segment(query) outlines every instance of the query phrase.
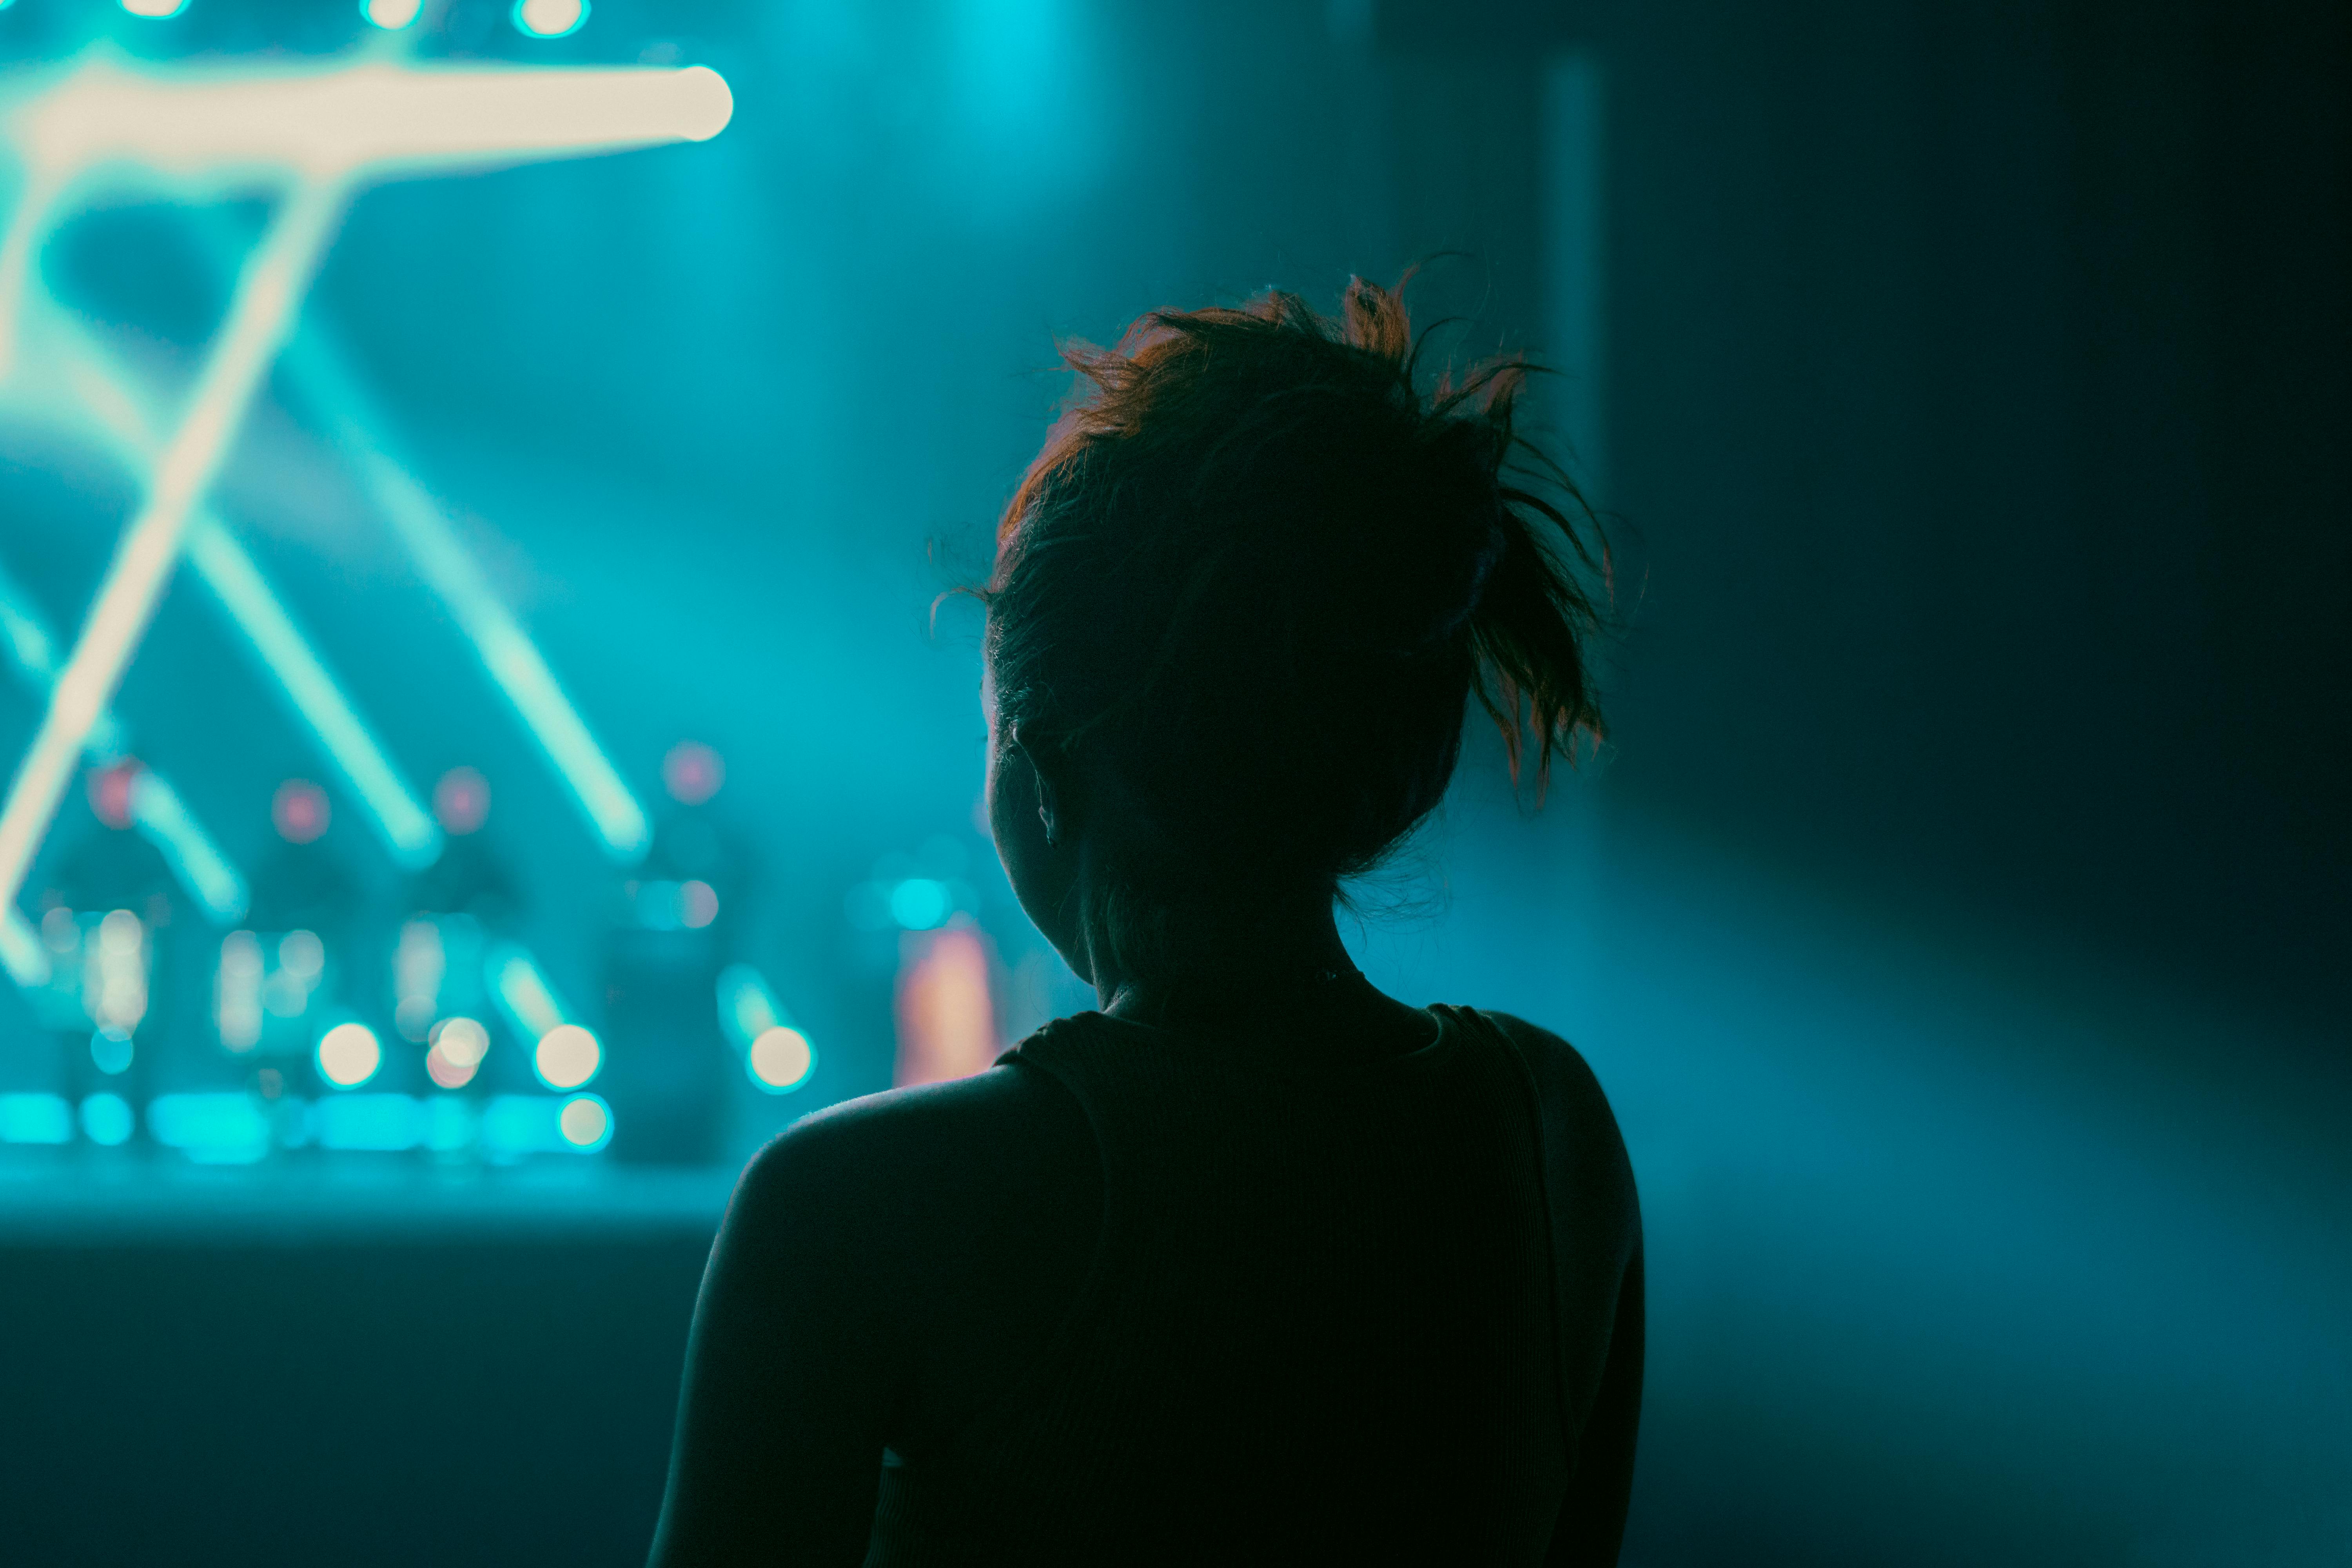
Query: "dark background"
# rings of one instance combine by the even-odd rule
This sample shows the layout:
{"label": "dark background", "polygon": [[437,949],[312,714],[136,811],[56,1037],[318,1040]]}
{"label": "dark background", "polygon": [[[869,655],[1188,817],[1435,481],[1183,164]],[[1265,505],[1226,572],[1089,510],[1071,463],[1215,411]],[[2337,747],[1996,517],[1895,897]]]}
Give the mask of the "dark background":
{"label": "dark background", "polygon": [[[438,470],[514,543],[535,629],[639,776],[677,732],[722,744],[733,805],[772,872],[771,963],[828,1038],[826,1100],[887,1080],[887,978],[846,953],[839,889],[879,852],[967,825],[979,764],[970,627],[922,622],[1043,429],[1049,337],[1280,281],[1328,303],[1344,277],[1429,258],[1424,310],[1469,316],[1460,352],[1547,345],[1559,258],[1547,253],[1545,81],[1563,55],[1594,61],[1605,84],[1601,498],[1615,519],[1626,612],[1604,764],[1532,816],[1479,749],[1423,858],[1441,908],[1371,926],[1367,961],[1398,988],[1517,1008],[1577,1037],[1616,1099],[1645,1192],[1654,1271],[1653,1374],[1628,1563],[2313,1563],[2352,1559],[2352,1157],[2347,1157],[2347,559],[2352,415],[2352,11],[2325,5],[1069,5],[1009,8],[1081,40],[1057,67],[986,79],[997,142],[938,153],[963,66],[931,44],[1011,24],[970,6],[682,8],[659,19],[735,83],[739,119],[698,164],[674,153],[372,194],[321,284]],[[0,1542],[20,1562],[632,1562],[648,1539],[709,1204],[623,1227],[519,1217],[443,1235],[406,1226],[288,1233],[259,1197],[215,1226],[17,1225],[0,1261]],[[400,593],[359,543],[279,526],[289,590],[352,599],[344,662],[419,771],[510,746],[448,714],[401,716],[392,694],[440,667],[365,655]],[[238,752],[166,710],[208,646],[166,611],[180,653],[125,690],[144,729],[224,760],[189,787],[227,802],[296,744],[254,722]],[[559,929],[582,856],[553,829],[518,843]],[[60,605],[96,574],[106,531],[40,534]],[[566,46],[583,58],[657,24],[616,0]]]}

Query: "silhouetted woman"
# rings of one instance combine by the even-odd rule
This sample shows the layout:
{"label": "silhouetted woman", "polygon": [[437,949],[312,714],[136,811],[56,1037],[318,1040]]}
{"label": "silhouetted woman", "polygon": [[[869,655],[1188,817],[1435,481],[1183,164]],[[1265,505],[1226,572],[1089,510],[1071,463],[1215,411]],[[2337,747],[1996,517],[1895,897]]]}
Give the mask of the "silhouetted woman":
{"label": "silhouetted woman", "polygon": [[1116,351],[1072,353],[1088,383],[1009,504],[987,603],[988,806],[1000,855],[1024,910],[1101,998],[1101,1009],[1050,1024],[976,1078],[848,1101],[801,1122],[754,1159],[738,1187],[701,1289],[656,1564],[1607,1563],[1615,1560],[1630,1483],[1643,1353],[1640,1230],[1630,1170],[1605,1098],[1578,1055],[1556,1036],[1500,1015],[1393,1002],[1355,971],[1334,925],[1339,884],[1374,864],[1437,804],[1454,771],[1473,695],[1537,774],[1597,724],[1580,646],[1595,619],[1577,571],[1591,563],[1570,517],[1507,478],[1517,364],[1417,392],[1407,315],[1394,294],[1357,281],[1336,323],[1277,292],[1234,310],[1155,313]]}

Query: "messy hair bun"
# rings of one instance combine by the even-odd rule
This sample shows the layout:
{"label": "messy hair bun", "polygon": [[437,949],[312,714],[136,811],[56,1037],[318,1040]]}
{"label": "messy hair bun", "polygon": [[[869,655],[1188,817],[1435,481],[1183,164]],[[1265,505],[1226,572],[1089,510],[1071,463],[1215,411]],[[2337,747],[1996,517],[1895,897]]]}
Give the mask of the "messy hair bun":
{"label": "messy hair bun", "polygon": [[[1150,313],[1115,348],[1066,347],[1081,384],[1003,515],[984,644],[1000,716],[1034,757],[1086,756],[1114,767],[1143,819],[1125,826],[1130,889],[1145,902],[1183,900],[1188,888],[1325,889],[1371,866],[1439,802],[1454,770],[1472,693],[1503,734],[1515,779],[1530,767],[1540,785],[1553,760],[1601,732],[1586,648],[1600,616],[1587,579],[1606,577],[1590,512],[1567,478],[1513,430],[1514,409],[1530,367],[1518,357],[1492,362],[1421,391],[1409,317],[1398,292],[1354,279],[1337,322],[1278,290],[1235,308]],[[1543,475],[1553,500],[1519,480]]]}

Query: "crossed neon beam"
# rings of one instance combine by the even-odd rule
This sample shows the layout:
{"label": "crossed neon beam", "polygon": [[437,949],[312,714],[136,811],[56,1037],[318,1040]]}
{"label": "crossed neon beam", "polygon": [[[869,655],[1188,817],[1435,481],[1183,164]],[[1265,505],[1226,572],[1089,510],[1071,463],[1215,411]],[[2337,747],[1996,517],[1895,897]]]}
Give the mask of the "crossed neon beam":
{"label": "crossed neon beam", "polygon": [[[133,780],[130,802],[131,823],[158,847],[174,875],[216,923],[227,924],[244,915],[248,897],[243,879],[196,821],[163,774],[147,767]],[[0,568],[0,642],[19,679],[39,695],[47,696],[58,674],[58,640],[33,599],[5,568]],[[128,732],[116,715],[102,712],[87,742],[86,757],[100,767],[122,760],[130,752]],[[6,963],[5,949],[0,949],[0,963]]]}
{"label": "crossed neon beam", "polygon": [[[77,184],[110,172],[207,194],[260,183],[282,193],[267,234],[239,270],[229,308],[179,424],[161,444],[141,508],[126,528],[0,812],[0,904],[10,911],[80,757],[139,643],[261,380],[285,343],[314,271],[356,189],[389,173],[445,172],[709,138],[727,123],[732,97],[709,69],[558,71],[426,69],[367,60],[321,70],[239,74],[141,73],[93,57],[10,113],[6,128],[28,164],[26,195],[0,242],[0,369],[13,368],[33,257],[59,200]],[[561,770],[583,744],[610,778],[565,778],[618,858],[643,853],[643,817],[527,640],[470,565],[435,561],[433,524],[458,550],[429,497],[368,442],[360,446],[373,492],[402,502],[394,521],[431,584],[469,631],[491,672]],[[0,927],[0,959],[11,956],[16,931]]]}
{"label": "crossed neon beam", "polygon": [[[188,563],[245,641],[257,667],[315,740],[395,862],[413,868],[430,863],[439,853],[442,837],[429,814],[225,521],[201,508],[189,520],[184,544]],[[100,446],[129,474],[143,477],[152,469],[162,437],[161,420],[133,387],[134,378],[82,330],[53,310],[43,310],[28,363],[9,385],[13,413],[47,418]],[[58,384],[26,384],[34,363],[58,371]]]}

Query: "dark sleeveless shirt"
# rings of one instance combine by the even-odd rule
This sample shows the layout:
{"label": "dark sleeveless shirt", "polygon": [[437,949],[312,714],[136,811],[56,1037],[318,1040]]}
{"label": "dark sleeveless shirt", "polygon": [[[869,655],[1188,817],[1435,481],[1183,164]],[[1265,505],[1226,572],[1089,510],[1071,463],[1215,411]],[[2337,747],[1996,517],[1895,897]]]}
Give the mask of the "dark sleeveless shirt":
{"label": "dark sleeveless shirt", "polygon": [[1047,1351],[1005,1395],[938,1450],[893,1457],[883,1475],[868,1568],[972,1563],[1539,1563],[1570,1479],[1535,1089],[1515,1047],[1479,1014],[1439,1006],[1437,1040],[1409,1055],[1370,1058],[1332,1041],[1283,1051],[1081,1015],[1034,1035],[1007,1058],[1066,1085],[1090,1121],[1103,1166],[1103,1223],[1087,1279]]}

